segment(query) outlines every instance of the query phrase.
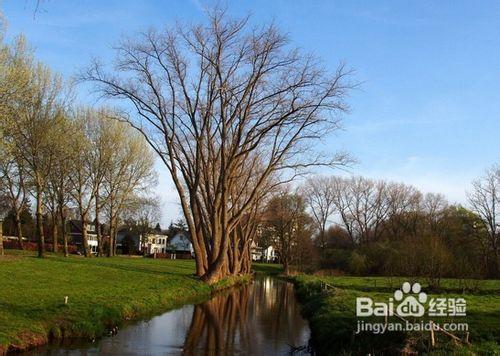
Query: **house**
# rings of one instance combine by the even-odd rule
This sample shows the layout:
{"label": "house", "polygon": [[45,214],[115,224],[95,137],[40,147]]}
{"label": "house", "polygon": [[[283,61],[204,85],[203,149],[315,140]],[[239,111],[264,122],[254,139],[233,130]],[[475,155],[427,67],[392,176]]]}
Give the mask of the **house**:
{"label": "house", "polygon": [[168,241],[167,251],[172,259],[181,258],[190,258],[194,257],[194,251],[193,246],[186,231],[178,231],[175,235],[169,238]]}
{"label": "house", "polygon": [[120,253],[125,254],[129,253],[133,253],[141,250],[141,239],[139,234],[131,229],[129,226],[122,226],[117,230],[116,237],[116,250]]}
{"label": "house", "polygon": [[[70,239],[71,243],[75,245],[80,253],[84,253],[83,243],[82,228],[82,224],[80,220],[69,220],[69,231]],[[87,223],[87,239],[91,253],[97,254],[98,250],[98,246],[97,233],[95,228],[95,224],[91,223]]]}
{"label": "house", "polygon": [[168,237],[166,233],[162,231],[156,231],[152,234],[148,235],[143,243],[145,247],[147,254],[162,253],[166,253],[168,248]]}
{"label": "house", "polygon": [[148,235],[147,240],[145,243],[146,249],[148,254],[158,253],[163,254],[168,258],[175,259],[179,258],[186,259],[192,258],[194,255],[194,250],[189,238],[189,236],[187,232],[183,230],[162,230],[158,223],[152,233]]}
{"label": "house", "polygon": [[140,252],[146,255],[153,255],[160,254],[160,256],[174,259],[179,258],[190,258],[194,257],[194,250],[187,232],[180,230],[175,232],[173,236],[169,237],[168,231],[162,229],[158,223],[150,233],[145,236],[139,234],[129,227],[124,226],[118,230],[116,242],[117,249],[123,253],[128,253],[128,248],[133,247],[135,251]]}
{"label": "house", "polygon": [[131,252],[140,252],[148,255],[158,253],[166,253],[167,247],[167,241],[168,237],[165,231],[162,231],[158,224],[157,226],[151,233],[144,236],[139,233],[128,226],[123,226],[117,231],[116,242],[117,249],[123,253],[130,253],[129,249],[134,250]]}
{"label": "house", "polygon": [[140,249],[142,251],[146,254],[166,253],[168,236],[166,231],[162,230],[159,224],[157,224],[150,234],[142,238]]}
{"label": "house", "polygon": [[251,251],[252,261],[258,262],[277,263],[279,260],[279,254],[277,250],[271,245],[266,247],[260,246],[253,240],[251,246]]}

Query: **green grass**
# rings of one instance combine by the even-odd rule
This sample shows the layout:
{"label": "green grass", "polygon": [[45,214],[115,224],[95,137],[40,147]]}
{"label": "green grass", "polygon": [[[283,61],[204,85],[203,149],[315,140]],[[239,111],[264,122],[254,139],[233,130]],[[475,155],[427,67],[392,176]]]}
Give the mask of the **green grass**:
{"label": "green grass", "polygon": [[277,275],[283,272],[283,270],[282,265],[278,264],[270,263],[252,263],[252,268],[256,273],[270,275]]}
{"label": "green grass", "polygon": [[[48,258],[38,259],[30,252],[7,251],[8,255],[0,258],[0,351],[10,345],[16,345],[20,348],[46,343],[50,336],[57,337],[65,336],[91,338],[103,335],[109,328],[129,319],[143,318],[186,303],[208,298],[213,289],[193,276],[194,270],[194,260],[159,260],[123,257],[86,259],[82,257],[72,256],[67,258],[49,254]],[[68,305],[64,304],[64,296],[69,296]]]}
{"label": "green grass", "polygon": [[[395,332],[379,335],[368,333],[352,336],[356,328],[355,301],[357,296],[367,296],[379,301],[387,301],[393,294],[394,290],[400,287],[405,278],[363,277],[317,277],[301,275],[294,278],[299,298],[304,306],[304,314],[309,319],[313,333],[313,339],[320,354],[336,354],[397,353],[406,345],[409,340],[413,340],[413,347],[424,353],[427,349],[428,333],[411,333]],[[463,318],[433,318],[434,321],[442,323],[449,321],[468,323],[472,347],[457,347],[446,337],[438,336],[438,347],[431,352],[446,354],[451,353],[469,354],[473,352],[481,354],[500,354],[500,307],[498,295],[500,288],[500,281],[491,281],[469,282],[476,287],[468,293],[457,293],[461,282],[454,280],[445,280],[441,285],[439,293],[433,291],[429,293],[429,297],[464,297],[467,302],[467,316]],[[325,292],[324,283],[333,286],[333,290]],[[422,281],[425,292],[426,284]]]}
{"label": "green grass", "polygon": [[[392,292],[401,286],[403,282],[408,281],[413,283],[418,281],[424,289],[429,290],[429,284],[425,278],[392,277],[362,277],[338,276],[336,277],[318,277],[328,281],[334,281],[336,286],[341,288],[358,290],[363,291],[383,291]],[[478,294],[500,294],[500,280],[470,280],[448,279],[442,279],[439,286],[432,287],[432,291],[442,293],[455,293]]]}

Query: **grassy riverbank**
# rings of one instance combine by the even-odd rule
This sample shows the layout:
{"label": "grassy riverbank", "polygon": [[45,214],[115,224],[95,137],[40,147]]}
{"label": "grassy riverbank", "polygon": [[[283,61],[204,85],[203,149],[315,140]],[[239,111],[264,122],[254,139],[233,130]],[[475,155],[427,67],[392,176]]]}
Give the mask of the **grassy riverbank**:
{"label": "grassy riverbank", "polygon": [[[355,313],[356,296],[370,297],[377,301],[387,301],[401,285],[403,278],[357,277],[315,277],[302,275],[294,278],[299,299],[304,307],[304,314],[309,319],[316,347],[320,354],[354,354],[371,352],[388,354],[393,353],[397,354],[400,350],[406,348],[428,353],[429,332],[388,332],[383,335],[375,335],[368,331],[354,336],[357,326],[357,319]],[[434,319],[432,320],[441,323],[449,321],[468,323],[472,347],[456,346],[449,337],[436,333],[437,343],[432,352],[446,354],[452,351],[467,354],[471,352],[482,354],[500,354],[500,306],[498,302],[500,291],[500,281],[467,282],[471,289],[464,290],[464,285],[456,280],[444,280],[440,289],[429,292],[430,297],[461,297],[467,300],[467,316],[463,318]],[[334,287],[325,289],[325,283]],[[422,285],[425,291],[426,283],[422,281]],[[463,336],[458,331],[457,336]]]}
{"label": "grassy riverbank", "polygon": [[[39,259],[31,252],[7,251],[8,255],[0,258],[0,354],[7,349],[24,349],[28,347],[45,344],[50,338],[72,337],[95,338],[103,335],[111,328],[120,324],[125,320],[144,318],[186,303],[200,301],[209,297],[214,287],[210,287],[193,276],[195,268],[193,260],[159,260],[123,257],[86,259],[82,257],[72,256],[67,258],[50,254],[46,259]],[[226,287],[239,281],[234,280],[221,283],[217,287]],[[64,296],[68,296],[68,303],[64,304]]]}

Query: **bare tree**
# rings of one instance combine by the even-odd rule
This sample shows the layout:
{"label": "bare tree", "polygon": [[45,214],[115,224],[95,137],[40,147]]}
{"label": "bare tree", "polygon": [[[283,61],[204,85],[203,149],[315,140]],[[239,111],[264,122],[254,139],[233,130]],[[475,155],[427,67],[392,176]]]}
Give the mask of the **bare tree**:
{"label": "bare tree", "polygon": [[[260,194],[261,188],[272,175],[280,176],[283,181],[288,181],[305,168],[317,165],[331,166],[344,163],[345,154],[327,158],[314,153],[311,144],[339,126],[339,114],[346,110],[345,97],[352,85],[346,80],[350,72],[342,65],[331,75],[313,58],[288,47],[288,41],[273,25],[248,31],[247,20],[229,20],[223,12],[215,11],[209,15],[208,24],[188,27],[181,26],[162,33],[152,30],[145,34],[138,40],[125,40],[118,50],[118,60],[111,75],[96,61],[81,78],[93,82],[104,97],[125,100],[135,109],[129,111],[128,122],[142,133],[171,173],[190,232],[196,257],[197,274],[210,284],[217,281],[227,274],[227,258],[232,232],[246,216]],[[230,194],[236,181],[234,176],[239,166],[257,155],[260,159],[260,167],[254,188],[240,204],[231,204]]]}
{"label": "bare tree", "polygon": [[321,176],[316,176],[307,180],[303,188],[302,194],[312,214],[318,234],[319,245],[322,255],[325,251],[326,245],[326,235],[327,223],[332,216],[335,209],[334,198],[334,183],[331,177]]}
{"label": "bare tree", "polygon": [[472,184],[473,189],[468,194],[468,200],[472,210],[479,215],[487,227],[488,231],[488,237],[490,249],[493,254],[493,275],[498,276],[499,243],[500,215],[500,166],[496,165],[486,171],[483,177],[474,181]]}
{"label": "bare tree", "polygon": [[[389,183],[388,186],[389,211],[388,216],[388,221],[384,224],[393,239],[397,239],[401,238],[404,231],[412,230],[415,231],[415,221],[421,208],[422,197],[422,193],[412,186],[400,183]],[[408,227],[413,224],[413,228]]]}
{"label": "bare tree", "polygon": [[388,192],[388,184],[383,181],[374,181],[363,177],[341,178],[334,178],[334,203],[343,224],[353,243],[364,243],[378,239],[382,232],[383,222],[388,216],[390,209],[390,198]]}
{"label": "bare tree", "polygon": [[426,213],[427,218],[428,218],[431,231],[436,231],[439,222],[445,210],[448,206],[448,203],[446,199],[443,194],[427,193],[423,198],[422,202],[422,206],[421,210]]}

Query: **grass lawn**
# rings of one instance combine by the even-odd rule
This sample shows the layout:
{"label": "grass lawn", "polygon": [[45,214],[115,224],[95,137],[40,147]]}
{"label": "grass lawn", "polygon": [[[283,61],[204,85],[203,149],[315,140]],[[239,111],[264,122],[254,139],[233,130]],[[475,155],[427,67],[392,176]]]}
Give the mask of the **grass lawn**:
{"label": "grass lawn", "polygon": [[[50,336],[61,337],[63,333],[67,336],[91,338],[103,335],[109,328],[120,324],[124,319],[143,318],[186,303],[208,298],[212,289],[207,285],[194,277],[194,260],[159,260],[123,257],[86,259],[78,256],[64,257],[49,254],[46,259],[37,259],[33,253],[7,250],[7,255],[0,258],[0,354],[10,345],[16,345],[20,348],[46,343]],[[69,296],[68,305],[64,304],[64,296]]]}
{"label": "grass lawn", "polygon": [[[422,353],[427,352],[429,332],[388,332],[382,336],[367,332],[354,336],[357,326],[357,319],[355,313],[356,297],[370,297],[377,301],[387,301],[389,297],[393,297],[393,292],[400,287],[405,278],[369,277],[317,277],[301,275],[294,278],[299,298],[304,306],[304,314],[309,319],[315,343],[320,354],[354,354],[371,352],[387,354],[396,354],[409,343]],[[431,350],[433,354],[446,354],[450,353],[469,354],[473,352],[481,354],[500,354],[500,305],[499,301],[500,281],[482,281],[465,283],[475,287],[464,293],[457,293],[458,289],[463,291],[463,282],[456,280],[443,280],[439,291],[427,291],[425,281],[419,281],[430,297],[461,297],[466,299],[467,305],[466,317],[459,318],[447,317],[433,317],[433,321],[440,323],[452,321],[468,323],[472,347],[457,347],[445,335],[437,334],[437,347]],[[335,289],[324,292],[324,283],[331,285]],[[383,317],[376,321],[384,322]],[[458,336],[462,336],[460,332],[455,332]],[[398,321],[393,317],[392,321]]]}
{"label": "grass lawn", "polygon": [[269,263],[253,263],[252,265],[252,269],[257,273],[262,274],[273,275],[277,275],[283,272],[283,269],[281,264]]}

